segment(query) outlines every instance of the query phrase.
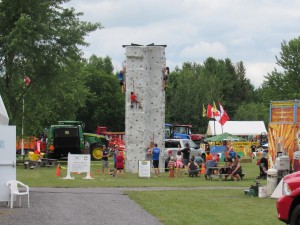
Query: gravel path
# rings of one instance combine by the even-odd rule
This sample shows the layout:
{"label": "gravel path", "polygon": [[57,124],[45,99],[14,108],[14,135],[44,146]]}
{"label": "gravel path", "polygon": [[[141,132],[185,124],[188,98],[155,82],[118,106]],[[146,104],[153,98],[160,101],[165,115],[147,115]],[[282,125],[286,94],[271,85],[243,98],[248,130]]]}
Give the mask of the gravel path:
{"label": "gravel path", "polygon": [[[87,225],[131,225],[135,224],[142,225],[159,225],[161,224],[157,218],[151,215],[143,209],[122,192],[127,191],[184,190],[219,189],[227,189],[229,188],[215,187],[177,188],[148,187],[143,188],[57,188],[30,188],[30,208],[27,208],[26,198],[22,199],[22,207],[17,207],[13,209],[7,208],[4,202],[0,202],[0,224],[3,225]],[[240,187],[238,189],[244,189]]]}

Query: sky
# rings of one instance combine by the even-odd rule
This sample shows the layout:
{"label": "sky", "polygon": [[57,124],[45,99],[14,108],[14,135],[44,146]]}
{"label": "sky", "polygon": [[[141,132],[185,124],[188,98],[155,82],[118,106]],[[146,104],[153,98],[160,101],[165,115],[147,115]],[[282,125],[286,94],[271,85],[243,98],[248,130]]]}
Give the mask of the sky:
{"label": "sky", "polygon": [[246,69],[246,76],[256,88],[260,86],[267,75],[276,69],[282,71],[281,67],[276,64],[276,57],[280,57],[282,43],[299,37],[300,5],[300,0],[72,0],[65,6],[75,8],[76,12],[83,12],[84,15],[79,17],[82,21],[99,22],[104,28],[90,33],[85,39],[91,46],[82,49],[86,58],[94,54],[99,57],[109,56],[112,60],[115,70],[120,70],[125,59],[125,49],[121,45],[128,45],[132,43],[146,45],[153,43],[157,45],[166,45],[166,62],[171,71],[177,66],[181,69],[183,62],[189,62],[201,64],[209,57],[222,60],[229,58],[233,64],[242,61]]}

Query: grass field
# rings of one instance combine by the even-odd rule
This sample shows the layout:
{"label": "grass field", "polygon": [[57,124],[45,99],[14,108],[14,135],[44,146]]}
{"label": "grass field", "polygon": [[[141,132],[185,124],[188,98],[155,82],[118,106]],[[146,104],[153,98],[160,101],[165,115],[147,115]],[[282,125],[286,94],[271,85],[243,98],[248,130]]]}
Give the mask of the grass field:
{"label": "grass field", "polygon": [[[184,175],[177,178],[169,178],[167,173],[162,173],[162,177],[140,178],[136,174],[126,173],[124,177],[114,178],[108,175],[100,173],[101,167],[99,162],[92,162],[91,169],[93,180],[88,180],[82,179],[87,174],[71,174],[76,178],[73,180],[66,180],[61,178],[67,175],[66,162],[61,162],[61,177],[55,176],[56,168],[51,167],[32,169],[26,169],[21,165],[17,166],[17,179],[27,184],[31,187],[66,187],[83,188],[106,187],[155,187],[188,188],[184,190],[150,191],[127,191],[126,193],[135,201],[151,214],[160,219],[163,224],[231,224],[262,224],[269,225],[284,224],[277,219],[276,208],[276,199],[251,197],[244,194],[244,190],[255,184],[255,178],[258,174],[258,168],[255,160],[251,163],[242,163],[245,178],[241,181],[223,181],[215,180],[209,181],[204,179],[204,177],[190,178]],[[267,181],[262,179],[261,185],[266,185]],[[200,190],[187,190],[198,186]]]}

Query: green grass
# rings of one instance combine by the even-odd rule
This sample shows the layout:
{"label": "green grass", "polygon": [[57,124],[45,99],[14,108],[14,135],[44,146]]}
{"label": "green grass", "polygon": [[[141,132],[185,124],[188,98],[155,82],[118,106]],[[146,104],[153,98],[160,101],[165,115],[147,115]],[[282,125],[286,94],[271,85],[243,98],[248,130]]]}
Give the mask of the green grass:
{"label": "green grass", "polygon": [[132,199],[139,204],[146,210],[157,218],[166,225],[179,225],[183,224],[196,225],[206,225],[210,224],[217,225],[272,225],[280,225],[284,224],[277,219],[276,208],[276,200],[267,198],[259,198],[247,196],[240,190],[192,190],[188,191],[155,191],[133,192],[127,192],[131,199]]}
{"label": "green grass", "polygon": [[[58,187],[83,188],[106,187],[201,187],[197,190],[147,191],[127,191],[128,196],[142,206],[143,208],[156,217],[165,225],[172,224],[210,224],[219,225],[234,224],[253,225],[258,224],[271,225],[282,224],[277,218],[275,199],[251,197],[244,194],[244,190],[255,184],[255,177],[260,173],[255,161],[251,163],[246,163],[242,164],[245,177],[242,181],[237,182],[233,181],[220,181],[216,179],[212,181],[205,180],[204,177],[190,178],[184,175],[177,178],[169,178],[167,173],[162,173],[162,177],[140,178],[136,174],[126,173],[124,177],[114,178],[108,175],[100,173],[101,167],[100,162],[92,162],[91,169],[93,180],[88,180],[82,179],[87,174],[71,174],[76,178],[72,180],[61,179],[67,175],[66,162],[61,162],[61,177],[55,177],[56,167],[45,167],[34,169],[26,169],[21,165],[17,165],[17,179],[27,184],[31,187]],[[261,185],[266,185],[266,180],[261,180]]]}
{"label": "green grass", "polygon": [[[81,179],[87,175],[85,174],[72,174],[75,178],[75,180],[67,180],[61,179],[67,175],[66,162],[61,162],[61,177],[55,177],[56,167],[43,167],[36,169],[26,169],[21,165],[17,166],[17,179],[27,184],[32,187],[76,187],[80,188],[99,187],[197,187],[201,186],[206,187],[210,186],[241,187],[249,187],[254,184],[255,178],[258,174],[259,169],[254,162],[242,164],[245,177],[242,181],[238,182],[228,181],[220,181],[216,179],[209,181],[205,180],[203,176],[196,178],[190,178],[184,175],[182,177],[174,178],[169,178],[167,173],[162,173],[162,177],[139,178],[137,174],[125,173],[125,176],[121,178],[113,178],[108,175],[100,173],[101,167],[101,162],[92,162],[91,169],[93,180],[89,180]],[[261,184],[265,186],[266,181],[262,179]]]}

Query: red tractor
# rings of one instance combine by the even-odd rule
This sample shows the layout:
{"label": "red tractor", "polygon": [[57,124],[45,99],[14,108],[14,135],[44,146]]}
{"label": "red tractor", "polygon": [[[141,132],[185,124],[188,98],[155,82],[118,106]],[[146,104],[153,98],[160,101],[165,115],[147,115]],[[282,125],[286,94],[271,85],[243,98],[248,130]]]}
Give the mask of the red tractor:
{"label": "red tractor", "polygon": [[115,145],[117,145],[119,151],[124,151],[126,148],[125,142],[124,140],[125,132],[108,132],[106,127],[97,126],[96,129],[96,134],[98,134],[106,136],[109,140],[109,142],[108,147],[111,148]]}

